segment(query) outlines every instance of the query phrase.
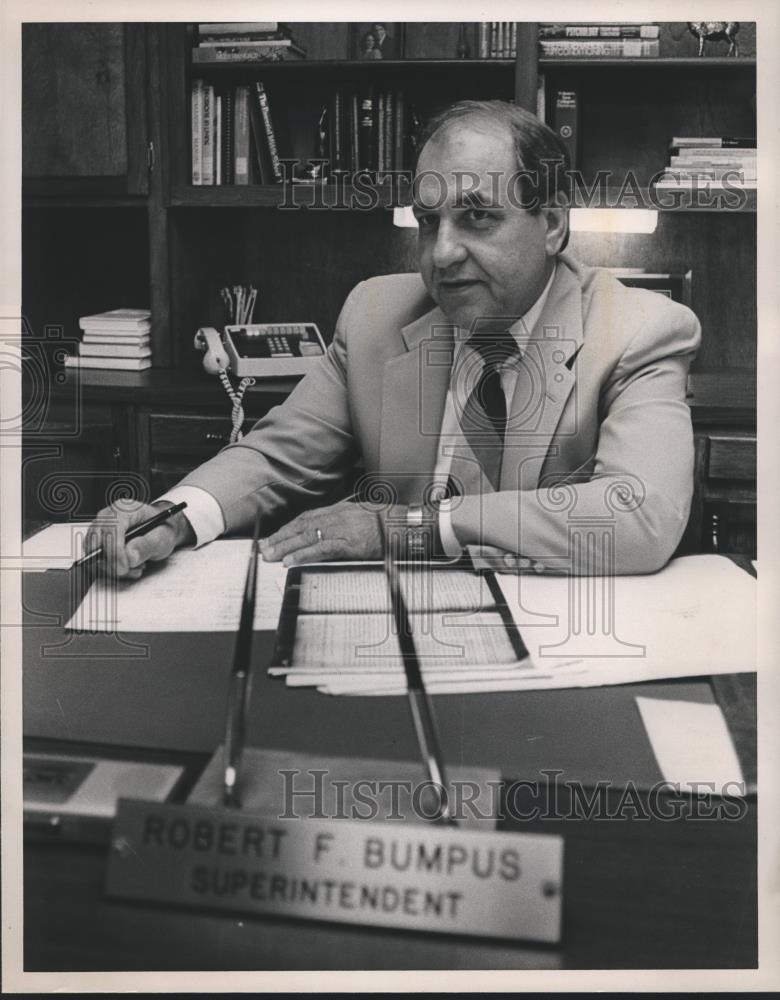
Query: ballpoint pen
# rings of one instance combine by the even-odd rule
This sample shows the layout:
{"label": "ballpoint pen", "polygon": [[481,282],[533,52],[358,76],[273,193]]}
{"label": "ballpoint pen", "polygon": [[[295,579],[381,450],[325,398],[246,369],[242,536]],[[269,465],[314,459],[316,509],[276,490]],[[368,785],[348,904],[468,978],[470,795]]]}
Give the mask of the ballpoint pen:
{"label": "ballpoint pen", "polygon": [[[188,506],[185,501],[165,509],[143,522],[133,526],[127,531],[124,538],[125,542],[144,535],[163,523],[175,514],[183,510]],[[74,563],[74,567],[82,567],[93,563],[104,551],[102,545],[82,557]]]}
{"label": "ballpoint pen", "polygon": [[224,750],[224,768],[223,805],[227,807],[241,807],[239,786],[240,768],[245,739],[246,718],[251,676],[251,655],[254,624],[260,519],[258,514],[255,525],[233,661],[228,700]]}

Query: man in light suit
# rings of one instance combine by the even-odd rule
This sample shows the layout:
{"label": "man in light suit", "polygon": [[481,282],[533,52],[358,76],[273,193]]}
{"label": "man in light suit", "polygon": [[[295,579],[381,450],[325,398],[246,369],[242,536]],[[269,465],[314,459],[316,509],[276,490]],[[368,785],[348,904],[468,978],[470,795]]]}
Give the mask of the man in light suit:
{"label": "man in light suit", "polygon": [[[687,522],[693,483],[693,433],[685,396],[687,370],[699,342],[699,324],[691,311],[652,292],[628,289],[604,271],[584,267],[563,251],[569,235],[563,172],[548,166],[566,154],[554,133],[528,113],[502,102],[462,102],[434,121],[419,152],[413,207],[419,224],[419,273],[370,278],[352,290],[340,315],[331,347],[319,367],[242,439],[187,476],[165,499],[188,501],[188,510],[145,536],[117,546],[111,557],[118,575],[138,576],[147,561],[164,558],[178,545],[204,543],[224,532],[248,531],[259,512],[267,536],[260,545],[265,558],[291,563],[344,558],[379,558],[383,546],[376,513],[406,529],[411,550],[455,557],[467,544],[487,546],[521,568],[555,572],[646,573],[662,567],[675,549]],[[360,457],[368,475],[368,502],[328,502]],[[120,517],[120,531],[153,512],[147,507],[129,514],[104,512],[88,545],[97,545],[101,520]]]}

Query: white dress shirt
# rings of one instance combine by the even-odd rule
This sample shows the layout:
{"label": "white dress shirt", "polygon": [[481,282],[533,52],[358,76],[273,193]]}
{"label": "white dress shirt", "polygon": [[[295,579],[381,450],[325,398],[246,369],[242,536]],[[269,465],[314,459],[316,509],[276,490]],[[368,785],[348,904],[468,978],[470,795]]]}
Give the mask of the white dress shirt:
{"label": "white dress shirt", "polygon": [[[159,499],[175,504],[187,502],[185,515],[195,533],[196,548],[213,540],[225,531],[225,523],[221,508],[215,498],[205,490],[195,486],[177,485],[164,493]],[[451,385],[446,398],[433,481],[447,484],[452,460],[453,442],[464,439],[458,418]],[[541,314],[554,278],[555,268],[539,297],[527,312],[511,326],[509,331],[517,341],[520,352]],[[450,501],[441,501],[439,512],[439,529],[443,548],[447,556],[456,557],[461,553],[462,547],[456,536],[451,524]],[[509,413],[517,380],[517,371],[510,363],[501,368],[501,382]],[[456,340],[453,359],[453,373],[458,370],[458,357],[470,333],[456,328]]]}

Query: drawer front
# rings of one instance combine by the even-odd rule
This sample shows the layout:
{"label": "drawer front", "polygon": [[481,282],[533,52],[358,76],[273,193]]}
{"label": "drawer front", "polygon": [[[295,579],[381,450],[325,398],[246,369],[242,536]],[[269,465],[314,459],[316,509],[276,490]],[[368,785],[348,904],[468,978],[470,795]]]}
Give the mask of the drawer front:
{"label": "drawer front", "polygon": [[[153,414],[149,415],[150,450],[153,457],[162,456],[188,456],[204,459],[214,455],[229,442],[232,425],[229,417],[175,414]],[[244,426],[245,431],[251,427],[252,421],[246,420]]]}
{"label": "drawer front", "polygon": [[712,479],[751,481],[756,479],[756,440],[754,436],[710,435],[709,442],[708,477]]}

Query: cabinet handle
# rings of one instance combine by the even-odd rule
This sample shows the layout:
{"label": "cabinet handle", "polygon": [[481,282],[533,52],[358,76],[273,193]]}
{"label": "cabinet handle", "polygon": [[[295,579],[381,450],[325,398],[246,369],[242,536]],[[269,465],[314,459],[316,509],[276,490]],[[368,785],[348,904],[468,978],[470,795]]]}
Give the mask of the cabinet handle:
{"label": "cabinet handle", "polygon": [[204,435],[207,442],[229,443],[229,437],[225,435],[208,432]]}
{"label": "cabinet handle", "polygon": [[719,520],[717,512],[711,515],[711,538],[712,552],[719,552]]}

